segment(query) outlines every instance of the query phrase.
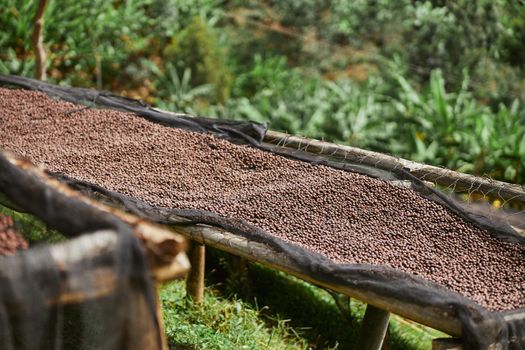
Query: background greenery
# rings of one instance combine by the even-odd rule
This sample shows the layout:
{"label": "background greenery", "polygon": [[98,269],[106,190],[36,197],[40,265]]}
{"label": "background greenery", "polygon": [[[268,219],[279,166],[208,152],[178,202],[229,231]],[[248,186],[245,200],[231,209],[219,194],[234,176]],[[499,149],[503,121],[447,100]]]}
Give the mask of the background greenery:
{"label": "background greenery", "polygon": [[[163,108],[208,116],[269,122],[271,128],[376,150],[416,160],[517,183],[525,184],[525,133],[524,122],[525,84],[523,77],[525,58],[525,6],[522,0],[397,0],[296,0],[284,1],[262,0],[113,0],[51,0],[45,15],[45,44],[49,53],[48,73],[52,81],[79,86],[95,87],[141,99]],[[36,8],[36,0],[0,0],[0,72],[31,76],[35,68],[31,46],[32,19]]]}

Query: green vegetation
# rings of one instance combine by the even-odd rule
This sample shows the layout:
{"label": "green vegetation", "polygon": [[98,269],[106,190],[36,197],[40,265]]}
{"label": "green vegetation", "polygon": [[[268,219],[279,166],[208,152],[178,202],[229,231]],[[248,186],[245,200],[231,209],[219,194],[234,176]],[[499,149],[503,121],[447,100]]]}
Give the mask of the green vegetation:
{"label": "green vegetation", "polygon": [[[333,297],[326,291],[279,272],[265,268],[259,265],[250,265],[248,273],[249,288],[259,291],[251,297],[244,295],[241,300],[234,294],[226,294],[225,285],[217,285],[207,288],[202,306],[193,304],[185,298],[184,281],[172,282],[161,289],[164,322],[170,347],[176,349],[353,349],[365,308],[363,304],[354,300],[347,304],[350,309],[343,311],[337,307]],[[391,324],[391,333],[390,337],[392,349],[429,349],[433,338],[444,335],[436,331],[393,317]],[[230,284],[230,292],[239,291],[244,288],[239,285],[235,288]],[[342,305],[349,300],[341,299]]]}
{"label": "green vegetation", "polygon": [[177,281],[169,284],[161,289],[161,298],[165,328],[171,348],[176,349],[276,349],[307,349],[308,345],[306,341],[294,333],[293,329],[287,326],[287,320],[277,320],[270,326],[265,323],[260,311],[235,298],[226,299],[217,295],[210,289],[206,290],[205,297],[201,305],[194,304],[185,298],[185,285],[183,281]]}
{"label": "green vegetation", "polygon": [[[207,272],[208,282],[224,295],[240,297],[256,308],[265,305],[260,310],[260,315],[268,320],[276,319],[289,319],[289,325],[315,349],[353,349],[366,306],[357,300],[351,300],[338,294],[332,294],[321,288],[317,287],[281,272],[266,268],[258,264],[248,264],[246,270],[240,274],[235,268],[238,264],[233,256],[209,248],[207,262],[209,266]],[[395,317],[390,322],[390,340],[392,349],[429,349],[433,338],[446,336],[442,333]]]}
{"label": "green vegetation", "polygon": [[165,49],[167,59],[173,58],[180,73],[188,71],[192,72],[191,83],[194,86],[209,84],[213,86],[213,93],[210,93],[213,102],[219,102],[223,103],[228,99],[230,91],[232,77],[224,61],[225,54],[221,52],[221,48],[217,46],[217,38],[215,34],[212,30],[201,17],[194,17],[186,28],[173,38],[171,42]]}

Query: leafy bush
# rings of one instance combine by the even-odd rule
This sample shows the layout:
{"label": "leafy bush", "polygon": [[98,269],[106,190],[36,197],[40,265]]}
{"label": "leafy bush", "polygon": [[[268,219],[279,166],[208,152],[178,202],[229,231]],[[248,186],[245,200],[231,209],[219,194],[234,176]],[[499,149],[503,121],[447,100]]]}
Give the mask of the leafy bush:
{"label": "leafy bush", "polygon": [[525,166],[521,161],[525,156],[525,130],[522,126],[525,122],[519,102],[515,100],[510,108],[500,105],[496,113],[475,101],[467,89],[468,77],[463,80],[462,88],[456,93],[448,93],[440,70],[432,72],[429,88],[426,93],[420,94],[403,78],[399,76],[398,80],[402,91],[394,101],[397,113],[396,117],[399,135],[406,135],[411,143],[404,143],[400,151],[406,157],[417,160],[477,174],[483,174],[513,182],[521,183],[525,182],[524,172]]}
{"label": "leafy bush", "polygon": [[[174,111],[179,111],[193,114],[197,114],[207,105],[206,101],[213,92],[213,85],[207,84],[194,87],[191,82],[192,71],[187,67],[180,76],[174,65],[170,62],[167,63],[165,69],[162,70],[152,62],[146,61],[146,65],[156,77],[154,86],[157,98],[157,106],[164,109]],[[199,107],[201,101],[203,106]]]}
{"label": "leafy bush", "polygon": [[[192,16],[201,14],[217,21],[219,0],[190,1],[184,0],[164,0],[160,1],[144,0],[114,1],[98,0],[65,0],[49,2],[45,15],[45,43],[49,56],[49,73],[51,79],[81,86],[115,87],[120,84],[131,88],[141,83],[126,73],[126,68],[140,58],[158,58],[163,55],[162,51],[173,35],[182,29]],[[5,73],[31,75],[33,71],[33,55],[31,49],[31,40],[34,16],[38,1],[34,0],[0,0],[0,68]],[[13,59],[19,63],[13,64]]]}
{"label": "leafy bush", "polygon": [[[153,20],[144,16],[144,9],[151,2],[147,0],[133,0],[120,3],[101,0],[88,1],[84,0],[50,1],[45,14],[45,42],[49,56],[51,78],[68,81],[76,85],[89,86],[102,78],[107,74],[113,76],[132,54],[145,48],[150,40],[146,29],[151,26]],[[14,48],[17,54],[17,59],[25,61],[33,61],[31,50],[32,21],[38,1],[2,0],[7,2],[0,14],[0,27],[8,33],[16,32],[16,36],[10,35],[11,40],[0,40],[0,52],[5,52],[2,48]],[[0,53],[0,60],[5,61],[9,59]],[[24,12],[17,12],[19,8]]]}
{"label": "leafy bush", "polygon": [[180,74],[189,68],[191,71],[191,81],[193,86],[208,84],[212,84],[214,88],[214,98],[215,102],[225,102],[229,96],[232,80],[232,76],[226,64],[226,54],[223,48],[217,44],[218,39],[213,31],[201,17],[197,16],[192,19],[188,26],[179,33],[173,37],[171,44],[165,50],[167,60],[172,59]]}

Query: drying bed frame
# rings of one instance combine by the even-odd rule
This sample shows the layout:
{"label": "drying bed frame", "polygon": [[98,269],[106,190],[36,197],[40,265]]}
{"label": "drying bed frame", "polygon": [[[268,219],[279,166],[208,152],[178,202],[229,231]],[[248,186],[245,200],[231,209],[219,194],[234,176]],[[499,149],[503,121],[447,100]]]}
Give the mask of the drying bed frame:
{"label": "drying bed frame", "polygon": [[[13,210],[35,216],[70,239],[64,242],[36,247],[15,255],[0,258],[0,277],[2,284],[0,303],[0,345],[7,349],[16,348],[33,349],[50,346],[61,350],[60,329],[48,333],[48,323],[38,323],[49,316],[36,315],[28,319],[24,319],[27,312],[55,314],[54,308],[61,310],[64,306],[89,304],[107,298],[121,298],[120,290],[129,288],[137,305],[123,305],[134,310],[146,321],[121,320],[122,310],[107,310],[109,314],[115,312],[115,321],[99,320],[102,324],[123,327],[118,322],[136,323],[127,333],[116,335],[101,346],[124,346],[131,349],[169,349],[163,329],[160,305],[154,284],[183,278],[191,268],[185,250],[188,243],[183,236],[136,216],[105,205],[84,196],[49,176],[40,168],[7,152],[0,152],[0,204]],[[121,269],[112,267],[114,263],[130,263],[121,270],[131,274],[118,275]],[[79,338],[79,346],[88,345],[90,341]],[[45,330],[37,331],[44,339],[29,333],[40,328]],[[130,331],[142,331],[144,334],[130,334]],[[122,254],[130,259],[119,260]],[[31,336],[40,340],[32,341]]]}
{"label": "drying bed frame", "polygon": [[[525,309],[506,312],[492,312],[453,293],[435,294],[431,286],[408,278],[406,274],[371,266],[340,266],[322,257],[276,239],[270,239],[255,227],[215,216],[211,213],[200,213],[152,207],[142,201],[126,197],[91,184],[61,177],[59,178],[73,187],[112,206],[136,213],[170,227],[193,241],[189,251],[192,268],[188,277],[188,292],[198,302],[202,296],[204,279],[204,246],[207,245],[288,273],[307,281],[360,300],[368,304],[359,344],[359,349],[380,349],[386,329],[390,312],[444,332],[461,340],[454,342],[437,340],[434,345],[436,349],[452,348],[463,344],[465,348],[518,349],[524,345]],[[426,181],[454,190],[481,193],[521,204],[525,203],[525,192],[522,187],[463,174],[440,168],[428,166],[360,149],[268,131],[261,124],[211,120],[157,110],[138,102],[91,90],[58,87],[24,78],[0,76],[0,83],[38,90],[72,102],[85,101],[89,104],[132,112],[155,122],[199,132],[208,132],[235,142],[246,143],[261,149],[297,159],[365,173],[386,171],[396,175],[410,186],[429,191],[422,182]],[[444,196],[432,189],[432,193],[468,219],[474,218],[470,212],[464,211],[454,203],[450,204]],[[510,235],[506,227],[504,234],[523,244],[523,239],[514,231]],[[403,288],[411,289],[408,297],[402,293]],[[391,281],[400,284],[390,288]],[[373,283],[364,283],[367,279]]]}

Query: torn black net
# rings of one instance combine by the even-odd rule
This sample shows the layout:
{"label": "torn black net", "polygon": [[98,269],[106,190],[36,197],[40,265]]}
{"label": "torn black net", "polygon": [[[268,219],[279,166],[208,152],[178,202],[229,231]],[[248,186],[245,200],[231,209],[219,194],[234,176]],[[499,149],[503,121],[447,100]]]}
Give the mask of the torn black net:
{"label": "torn black net", "polygon": [[[360,264],[349,265],[337,263],[315,252],[278,238],[243,220],[233,217],[228,218],[206,210],[154,206],[140,198],[127,196],[99,185],[74,178],[65,173],[52,173],[57,177],[85,193],[158,222],[186,227],[186,233],[194,239],[211,245],[216,244],[222,247],[230,247],[232,252],[245,251],[252,255],[257,255],[261,245],[284,261],[289,261],[300,275],[328,284],[349,288],[354,292],[373,293],[387,300],[399,301],[417,308],[438,310],[437,314],[446,315],[458,320],[466,349],[488,348],[490,344],[497,343],[503,348],[519,348],[524,335],[523,318],[510,316],[506,313],[491,311],[461,295],[432,282],[389,267]],[[78,103],[84,101],[102,107],[111,107],[132,112],[162,124],[193,131],[210,133],[234,142],[248,144],[259,149],[313,164],[321,164],[338,169],[362,174],[387,181],[398,186],[410,187],[422,197],[434,201],[497,238],[518,245],[523,245],[524,240],[518,231],[522,224],[519,213],[492,209],[488,212],[476,210],[460,196],[453,195],[454,191],[465,192],[470,199],[474,193],[481,193],[485,196],[498,196],[506,209],[511,202],[523,202],[523,189],[518,186],[506,185],[475,178],[465,179],[443,169],[439,170],[411,169],[411,164],[389,157],[381,157],[372,153],[352,152],[334,145],[318,144],[311,140],[266,133],[264,126],[249,123],[217,121],[203,118],[195,119],[175,115],[155,110],[134,101],[82,89],[58,88],[52,85],[14,77],[3,77],[3,84],[35,89]],[[235,235],[222,234],[195,229],[199,223],[221,228]],[[272,257],[265,261],[272,266]],[[260,259],[265,259],[265,255],[261,254]]]}

